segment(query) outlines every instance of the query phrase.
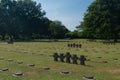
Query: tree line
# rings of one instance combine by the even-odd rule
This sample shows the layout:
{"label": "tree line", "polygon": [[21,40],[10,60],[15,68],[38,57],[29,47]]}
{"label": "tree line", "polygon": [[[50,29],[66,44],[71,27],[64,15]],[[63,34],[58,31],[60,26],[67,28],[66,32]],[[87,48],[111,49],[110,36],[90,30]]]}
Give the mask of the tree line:
{"label": "tree line", "polygon": [[0,39],[4,40],[9,37],[13,37],[16,40],[29,40],[45,38],[46,39],[53,39],[72,38],[78,38],[101,39],[108,40],[112,39],[116,42],[120,37],[120,0],[94,0],[88,8],[85,14],[84,15],[83,21],[79,24],[73,32],[69,31],[60,21],[55,21],[49,20],[46,16],[45,18],[46,13],[42,8],[40,2],[39,4],[34,1],[30,0],[0,0]]}
{"label": "tree line", "polygon": [[40,2],[38,5],[35,1],[29,0],[0,0],[0,37],[3,41],[4,40],[9,37],[12,38],[12,37],[16,40],[29,40],[34,39],[49,38],[47,39],[53,38],[57,39],[58,38],[65,38],[66,33],[70,32],[69,31],[60,21],[54,21],[50,20],[46,17],[45,16],[46,12],[42,9]]}

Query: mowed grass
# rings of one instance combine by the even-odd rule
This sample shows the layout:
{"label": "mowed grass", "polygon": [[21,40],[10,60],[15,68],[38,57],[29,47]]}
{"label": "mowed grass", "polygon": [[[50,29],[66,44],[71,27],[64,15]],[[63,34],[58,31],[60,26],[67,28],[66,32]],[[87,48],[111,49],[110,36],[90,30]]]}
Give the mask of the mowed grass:
{"label": "mowed grass", "polygon": [[[4,42],[0,42],[0,58],[5,58],[2,60],[0,60],[0,68],[9,68],[9,71],[3,72],[4,71],[0,71],[0,80],[84,80],[83,76],[86,75],[90,75],[94,76],[95,80],[120,80],[120,43],[118,43],[115,45],[105,45],[99,42],[90,42],[86,40],[69,40],[69,42],[65,41],[59,42],[16,42],[13,44],[8,44]],[[61,53],[71,52],[69,53],[73,54],[77,54],[77,56],[84,55],[85,55],[87,59],[90,59],[90,61],[86,61],[86,66],[71,64],[64,63],[60,62],[55,62],[54,63],[52,55],[56,52],[60,54]],[[79,49],[73,48],[68,48],[67,45],[69,43],[80,43],[82,44],[82,48],[77,48]],[[22,76],[17,77],[13,76],[14,75],[12,74],[18,72],[22,72],[25,74]],[[68,71],[71,73],[69,74],[63,74],[59,73],[62,71]],[[49,67],[50,69],[51,70],[46,70],[42,69],[45,67]],[[33,67],[28,66],[28,64],[35,64],[35,66]],[[17,64],[18,61],[23,61],[23,64]],[[14,61],[9,62],[8,59],[12,59]],[[107,61],[109,63],[104,63],[103,61]],[[114,60],[114,59],[118,59],[119,60]],[[78,63],[80,63],[79,60]],[[97,58],[100,57],[102,58]]]}

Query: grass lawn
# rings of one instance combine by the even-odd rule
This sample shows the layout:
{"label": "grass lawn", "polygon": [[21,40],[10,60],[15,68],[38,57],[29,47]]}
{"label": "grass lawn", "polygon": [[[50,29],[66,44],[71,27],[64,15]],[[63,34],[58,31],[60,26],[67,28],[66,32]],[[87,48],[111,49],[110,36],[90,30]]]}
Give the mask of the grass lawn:
{"label": "grass lawn", "polygon": [[[0,42],[0,69],[3,68],[9,68],[9,70],[7,71],[0,71],[0,80],[86,80],[82,77],[85,75],[90,75],[94,76],[94,80],[120,80],[120,43],[118,43],[115,45],[105,45],[99,42],[90,42],[86,40],[79,40],[75,39],[77,40],[69,40],[69,43],[80,43],[82,44],[82,48],[77,48],[79,49],[73,48],[68,48],[67,45],[68,42],[67,41],[55,42],[16,42],[13,44],[8,44],[4,42]],[[90,59],[90,61],[86,61],[86,66],[65,63],[59,62],[54,62],[52,57],[51,56],[51,55],[56,52],[59,53],[64,53],[69,52],[72,54],[77,54],[77,56],[84,55],[85,55],[87,59]],[[14,75],[12,74],[17,72],[23,72],[23,74],[25,75],[16,77],[17,76],[12,76]],[[59,73],[62,71],[68,71],[71,73],[67,74],[63,74]],[[42,69],[45,67],[49,67],[50,69],[51,70],[46,70]],[[18,64],[19,60],[23,62],[23,64]],[[28,66],[28,64],[35,64],[35,66]],[[104,61],[106,61],[109,63],[104,63]],[[13,60],[14,61],[9,61],[9,60]],[[79,60],[78,63],[80,63]]]}

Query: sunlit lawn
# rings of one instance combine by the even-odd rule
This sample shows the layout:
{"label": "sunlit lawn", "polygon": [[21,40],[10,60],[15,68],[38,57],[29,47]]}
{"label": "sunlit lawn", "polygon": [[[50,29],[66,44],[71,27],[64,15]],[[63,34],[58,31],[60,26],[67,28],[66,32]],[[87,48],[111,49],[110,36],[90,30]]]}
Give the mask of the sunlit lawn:
{"label": "sunlit lawn", "polygon": [[[120,80],[120,43],[118,43],[115,45],[105,45],[101,43],[97,42],[89,42],[86,40],[69,40],[69,43],[80,43],[82,44],[82,48],[77,48],[79,49],[73,48],[67,48],[67,41],[57,42],[16,42],[13,44],[8,44],[5,42],[0,42],[0,58],[5,58],[2,60],[0,60],[0,68],[9,68],[9,71],[3,72],[4,71],[0,71],[0,80],[84,80],[83,76],[86,75],[90,75],[94,76],[94,79],[97,80]],[[83,55],[85,55],[87,59],[90,59],[90,61],[86,61],[86,66],[71,64],[64,63],[58,62],[54,62],[52,57],[51,56],[51,55],[56,52],[59,53],[64,53],[69,52],[72,54],[77,54],[78,56]],[[17,77],[13,76],[14,75],[12,74],[18,72],[22,72],[25,74],[22,76]],[[65,70],[70,72],[71,73],[64,75],[66,74],[61,74],[60,72]],[[49,70],[44,70],[43,67],[48,67],[51,69]],[[28,64],[35,64],[35,66],[33,67],[28,66]],[[17,64],[18,61],[23,61],[23,64]],[[8,59],[12,59],[14,61],[10,62],[8,61]],[[107,61],[109,63],[103,63],[103,61]],[[114,60],[114,59],[118,59],[119,60]],[[79,60],[78,63],[80,63]],[[97,58],[100,57],[102,58]]]}

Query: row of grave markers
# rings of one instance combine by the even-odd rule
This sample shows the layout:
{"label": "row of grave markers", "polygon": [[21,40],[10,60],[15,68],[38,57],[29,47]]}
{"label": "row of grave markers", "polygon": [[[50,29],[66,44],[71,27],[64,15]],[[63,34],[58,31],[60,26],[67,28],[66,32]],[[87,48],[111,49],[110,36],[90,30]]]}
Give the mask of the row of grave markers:
{"label": "row of grave markers", "polygon": [[[21,76],[26,75],[22,72],[18,72],[11,74],[16,77],[19,76]],[[94,78],[94,76],[88,75],[84,75],[83,78],[88,79],[89,79],[93,80]],[[5,72],[11,70],[8,68],[0,68],[0,71]],[[65,70],[63,71],[61,71],[60,74],[69,74],[70,72]],[[42,69],[46,70],[50,70],[50,68],[49,67],[45,67]],[[28,66],[34,67],[36,65],[34,64],[28,64]],[[9,59],[5,61],[13,62],[15,60]],[[18,64],[23,64],[23,61],[17,61]],[[1,60],[5,60],[2,56],[0,59]]]}
{"label": "row of grave markers", "polygon": [[[54,61],[59,61],[60,60],[62,62],[71,63],[71,59],[73,64],[78,64],[77,60],[79,60],[81,65],[85,65],[85,63],[86,59],[84,55],[81,55],[79,58],[78,56],[74,54],[75,55],[71,55],[70,52],[66,52],[66,54],[61,53],[59,56],[58,53],[54,53],[53,55]],[[65,62],[64,60],[65,58]]]}
{"label": "row of grave markers", "polygon": [[[21,72],[16,72],[18,73],[14,73],[11,75],[16,76],[21,76],[25,75]],[[0,68],[0,72],[1,71],[5,72],[3,71],[9,71],[9,68]],[[43,70],[49,70],[51,68],[47,67],[43,67]],[[27,64],[27,66],[30,66],[33,67],[37,65],[33,64]],[[23,64],[23,61],[18,61],[15,63],[19,64]],[[11,62],[15,61],[12,59],[7,59],[6,61]],[[0,60],[6,60],[2,57],[0,57]]]}
{"label": "row of grave markers", "polygon": [[103,42],[103,44],[108,45],[116,45],[116,43],[114,42]]}
{"label": "row of grave markers", "polygon": [[68,43],[67,46],[69,48],[81,48],[82,46],[82,44],[78,43]]}

